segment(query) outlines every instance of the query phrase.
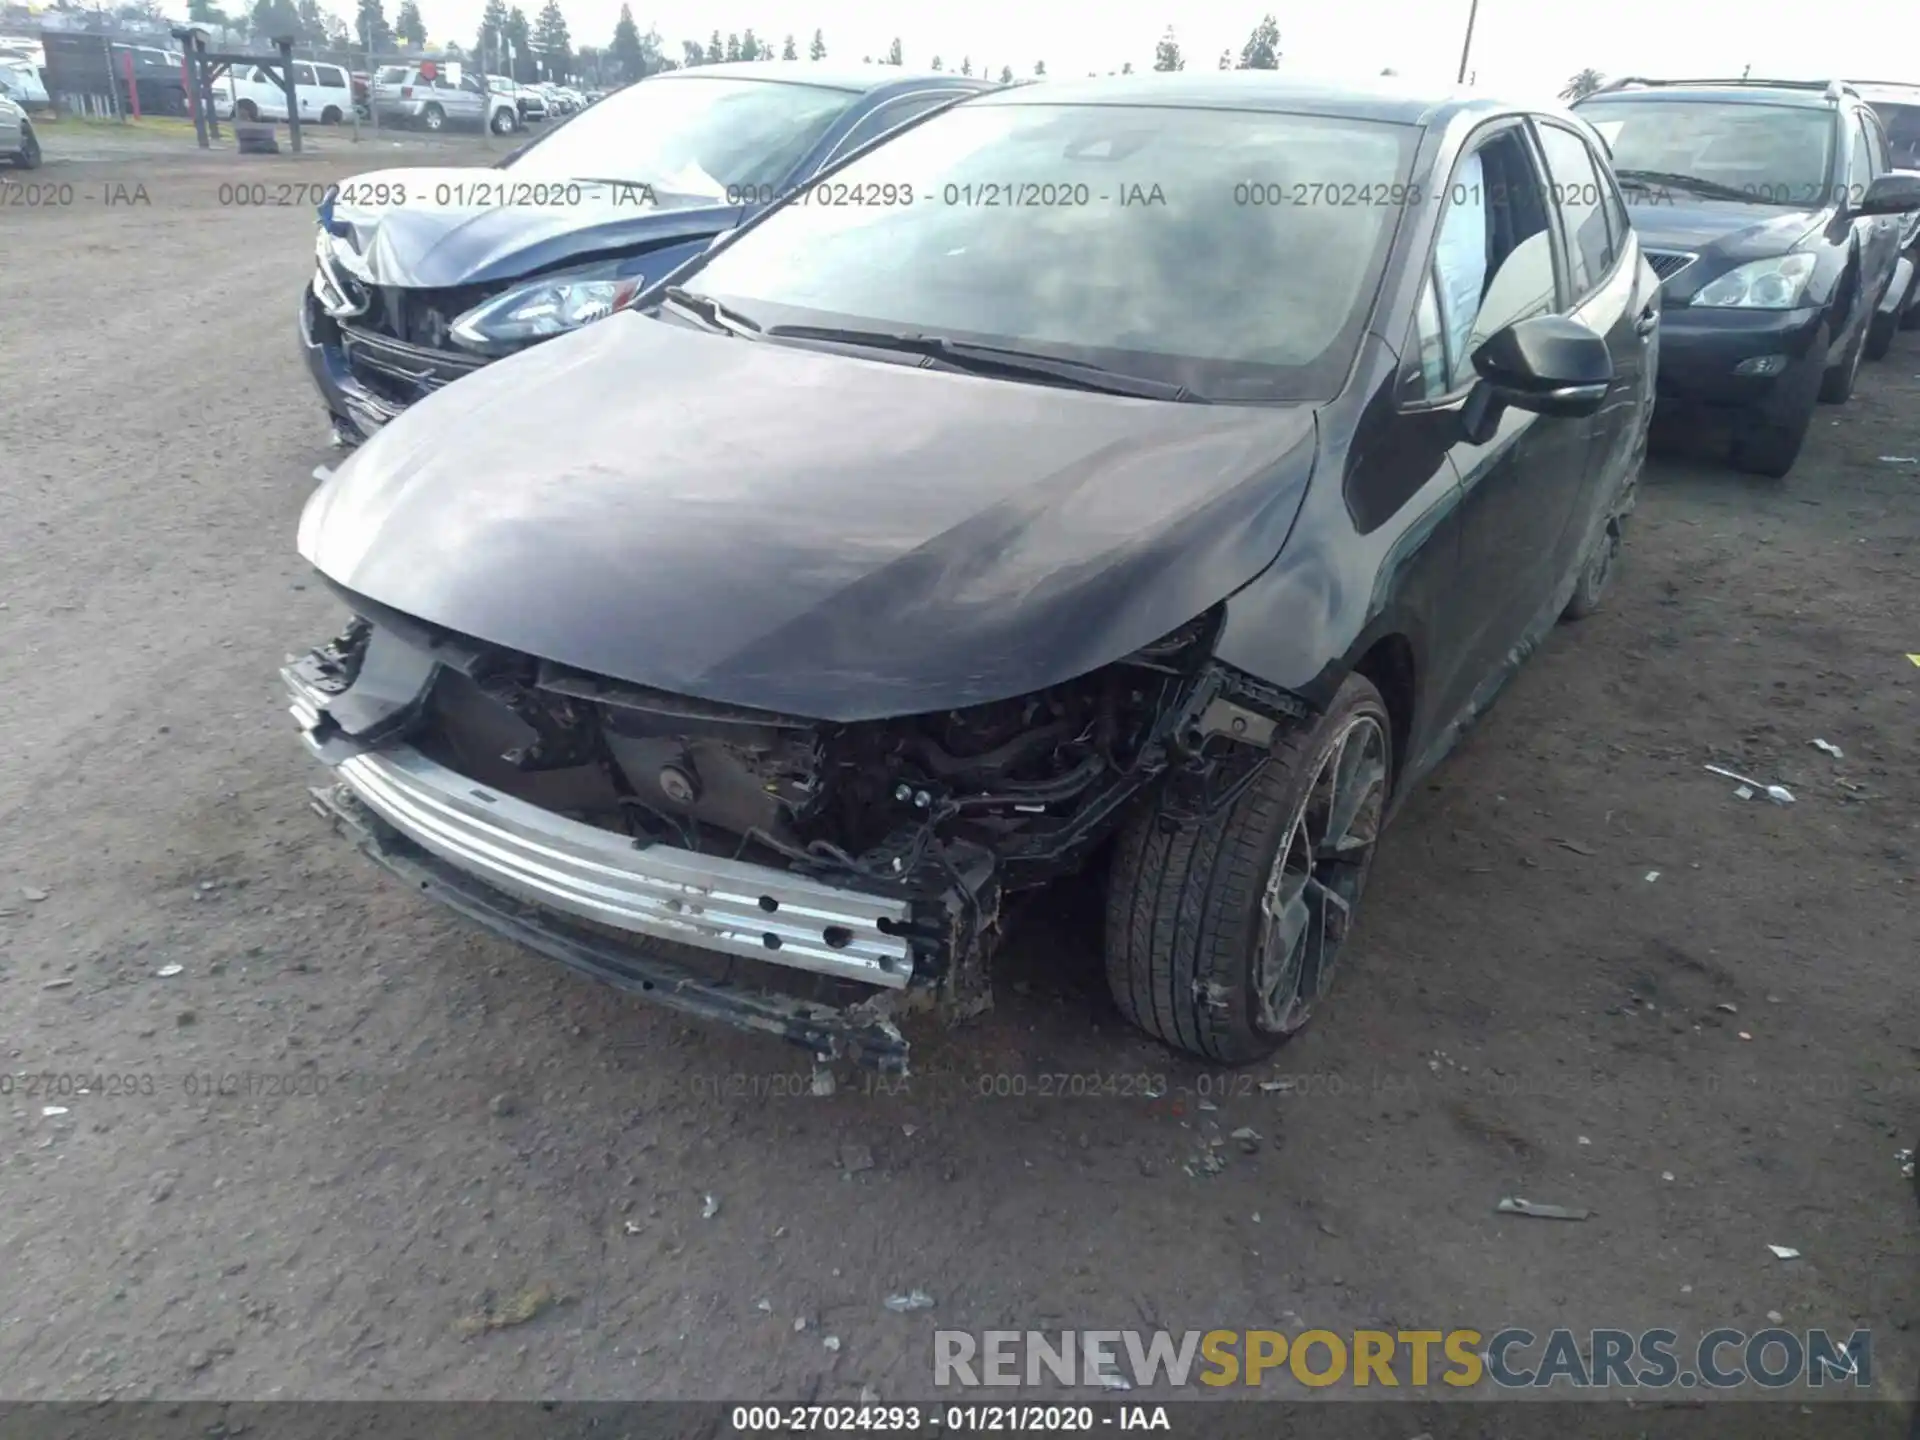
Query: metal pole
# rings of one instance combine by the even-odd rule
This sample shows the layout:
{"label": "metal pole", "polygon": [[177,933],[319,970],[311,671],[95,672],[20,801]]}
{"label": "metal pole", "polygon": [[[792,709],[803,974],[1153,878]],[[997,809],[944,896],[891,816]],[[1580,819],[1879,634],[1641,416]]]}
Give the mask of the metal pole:
{"label": "metal pole", "polygon": [[281,39],[274,42],[280,56],[282,67],[283,88],[286,95],[289,121],[291,150],[296,154],[302,153],[302,134],[291,40]]}
{"label": "metal pole", "polygon": [[124,105],[118,93],[118,81],[113,72],[111,41],[103,33],[101,37],[106,61],[106,68],[108,83],[108,93],[111,105],[110,113],[114,118],[125,121]]}
{"label": "metal pole", "polygon": [[1457,78],[1457,83],[1465,85],[1467,78],[1467,70],[1476,20],[1479,0],[1471,0],[1470,11],[1462,49]]}
{"label": "metal pole", "polygon": [[494,135],[491,117],[492,113],[490,79],[486,71],[483,51],[481,57],[480,71],[477,80],[482,98],[482,112],[481,116],[483,137],[483,143],[490,152],[494,147]]}
{"label": "metal pole", "polygon": [[208,125],[212,107],[205,97],[211,90],[204,77],[204,50],[195,39],[189,39],[183,46],[183,57],[190,77],[192,108],[198,147],[203,150],[210,148]]}
{"label": "metal pole", "polygon": [[189,116],[193,119],[200,148],[207,148],[204,117],[201,112],[199,100],[199,88],[194,79],[194,67],[192,57],[192,44],[183,41],[182,56],[182,84],[186,97]]}
{"label": "metal pole", "polygon": [[137,121],[141,119],[141,110],[135,77],[132,49],[123,52],[124,69],[133,113],[132,118]]}

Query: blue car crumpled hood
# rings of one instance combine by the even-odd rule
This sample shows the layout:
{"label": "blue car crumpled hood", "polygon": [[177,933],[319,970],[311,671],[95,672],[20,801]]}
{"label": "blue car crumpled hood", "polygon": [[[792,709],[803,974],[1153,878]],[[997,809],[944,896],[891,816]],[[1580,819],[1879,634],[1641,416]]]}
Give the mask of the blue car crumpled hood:
{"label": "blue car crumpled hood", "polygon": [[714,335],[624,312],[485,368],[416,404],[347,459],[313,495],[299,525],[302,556],[345,591],[454,632],[616,679],[708,700],[842,721],[960,708],[1029,693],[1109,664],[1194,618],[1259,574],[1278,555],[1303,502],[1316,451],[1313,408],[1169,403],[1080,392]]}
{"label": "blue car crumpled hood", "polygon": [[389,169],[353,176],[322,209],[322,224],[353,251],[353,269],[371,284],[413,289],[436,289],[516,279],[571,259],[642,250],[709,237],[738,225],[742,209],[707,194],[678,193],[665,188],[517,175],[513,169],[422,167]]}

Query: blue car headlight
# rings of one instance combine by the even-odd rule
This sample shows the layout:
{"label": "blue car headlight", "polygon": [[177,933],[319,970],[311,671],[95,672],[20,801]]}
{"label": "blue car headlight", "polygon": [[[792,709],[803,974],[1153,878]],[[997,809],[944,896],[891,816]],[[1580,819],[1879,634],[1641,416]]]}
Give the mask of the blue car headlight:
{"label": "blue car headlight", "polygon": [[604,317],[625,305],[646,285],[645,276],[632,270],[632,261],[615,261],[542,277],[515,286],[460,315],[449,328],[449,335],[464,347],[484,353],[496,353],[506,348],[562,334]]}

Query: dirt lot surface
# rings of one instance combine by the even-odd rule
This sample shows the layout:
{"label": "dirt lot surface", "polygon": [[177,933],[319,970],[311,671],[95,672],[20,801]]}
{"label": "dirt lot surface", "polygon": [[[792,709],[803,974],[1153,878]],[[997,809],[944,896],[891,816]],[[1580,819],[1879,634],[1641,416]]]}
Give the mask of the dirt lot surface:
{"label": "dirt lot surface", "polygon": [[[1708,456],[1655,461],[1608,609],[1555,634],[1387,836],[1341,993],[1276,1064],[1232,1075],[1187,1065],[1122,1026],[1100,982],[1092,888],[1065,891],[1004,958],[994,1014],[920,1046],[913,1080],[813,1097],[799,1052],[671,1019],[488,938],[378,877],[305,807],[320,772],[298,747],[274,672],[340,618],[292,546],[311,468],[332,456],[294,344],[293,301],[311,266],[311,208],[222,202],[222,183],[308,183],[380,162],[338,143],[305,161],[94,149],[51,133],[39,185],[73,185],[72,201],[0,209],[0,1058],[5,1064],[0,1387],[8,1397],[819,1397],[928,1395],[934,1327],[1674,1327],[1871,1327],[1880,1391],[1910,1396],[1917,1368],[1916,1204],[1894,1156],[1920,1133],[1917,951],[1920,490],[1920,456],[1920,335],[1905,334],[1779,485],[1735,476]],[[1795,805],[1738,800],[1709,761],[1791,787]],[[1506,1195],[1592,1209],[1585,1224],[1495,1215]],[[468,1337],[464,1321],[520,1306],[526,1322]],[[1165,1076],[1163,1099],[1107,1094],[1134,1076]],[[892,1314],[883,1299],[918,1287],[934,1308]],[[113,185],[146,187],[147,206],[105,204]]]}

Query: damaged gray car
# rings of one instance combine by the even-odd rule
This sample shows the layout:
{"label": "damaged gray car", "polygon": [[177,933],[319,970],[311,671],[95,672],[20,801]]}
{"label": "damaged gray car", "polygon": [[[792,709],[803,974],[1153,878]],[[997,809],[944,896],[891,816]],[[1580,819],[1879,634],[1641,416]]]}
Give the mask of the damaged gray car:
{"label": "damaged gray car", "polygon": [[1658,296],[1591,133],[1580,122],[1483,99],[1425,101],[1238,72],[1024,88],[966,101],[856,159],[736,233],[633,309],[484,369],[412,407],[322,481],[300,523],[300,550],[352,613],[342,633],[283,672],[305,743],[333,771],[314,804],[382,867],[495,932],[642,998],[891,1071],[905,1070],[914,1012],[957,1019],[985,1008],[1012,898],[1094,864],[1105,868],[1107,969],[1120,1010],[1166,1044],[1226,1064],[1259,1059],[1309,1022],[1338,970],[1384,821],[1558,619],[1594,611],[1614,567],[1651,416]]}

